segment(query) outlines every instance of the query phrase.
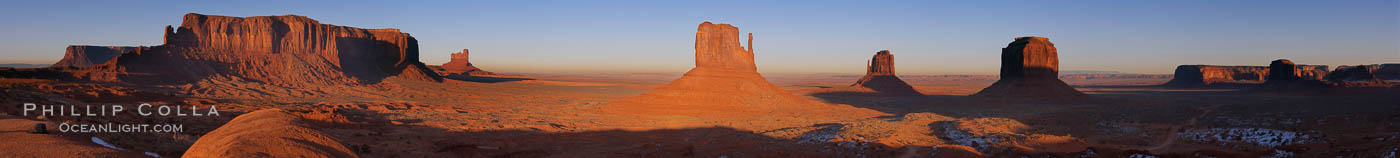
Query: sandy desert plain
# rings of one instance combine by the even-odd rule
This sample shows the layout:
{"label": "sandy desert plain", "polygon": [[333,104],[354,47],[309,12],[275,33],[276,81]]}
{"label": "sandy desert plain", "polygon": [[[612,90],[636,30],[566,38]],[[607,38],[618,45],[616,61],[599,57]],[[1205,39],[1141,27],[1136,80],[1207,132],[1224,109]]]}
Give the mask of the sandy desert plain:
{"label": "sandy desert plain", "polygon": [[[1178,68],[1176,74],[1059,74],[1055,47],[1044,37],[1009,37],[1000,75],[897,75],[891,63],[900,52],[852,52],[875,54],[865,75],[759,75],[753,63],[755,41],[762,46],[762,35],[741,47],[738,28],[725,24],[701,23],[696,36],[696,68],[688,72],[662,73],[520,74],[489,72],[491,66],[469,64],[466,50],[445,65],[428,65],[419,61],[416,39],[396,29],[364,29],[323,24],[302,16],[231,17],[191,14],[177,27],[167,27],[165,45],[145,47],[70,47],[64,60],[49,68],[6,68],[0,71],[0,113],[0,157],[313,157],[1395,157],[1400,143],[1400,91],[1395,86],[1395,68],[1348,67],[1345,76],[1334,77],[1308,73],[1287,60],[1262,59],[1252,72]],[[218,107],[219,116],[143,116],[130,112],[107,116],[37,116],[24,114],[24,103],[44,105],[128,105],[141,104]],[[59,123],[122,124],[182,123],[183,133],[143,132],[55,132]],[[1192,69],[1199,85],[1177,86],[1166,84]],[[32,133],[36,123],[46,123],[49,133]]]}

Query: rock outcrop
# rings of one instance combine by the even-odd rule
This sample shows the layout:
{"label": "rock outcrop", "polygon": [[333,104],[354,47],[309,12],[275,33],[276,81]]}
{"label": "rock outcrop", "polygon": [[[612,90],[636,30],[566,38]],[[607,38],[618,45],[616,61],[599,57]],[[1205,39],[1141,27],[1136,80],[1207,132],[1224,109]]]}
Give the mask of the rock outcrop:
{"label": "rock outcrop", "polygon": [[867,74],[851,86],[867,89],[877,94],[886,95],[922,95],[920,92],[895,75],[893,60],[893,55],[887,50],[881,50],[874,55],[868,64],[867,70]]}
{"label": "rock outcrop", "polygon": [[463,49],[462,52],[452,53],[450,61],[440,66],[432,68],[438,75],[451,77],[454,76],[478,76],[495,75],[494,73],[483,70],[476,67],[469,60],[469,49]]}
{"label": "rock outcrop", "polygon": [[1057,51],[1053,44],[1045,37],[1027,36],[1029,37],[1018,37],[1006,47],[1002,49],[1002,61],[1000,75],[1000,79],[992,85],[973,95],[975,96],[1002,97],[1080,97],[1085,95],[1071,87],[1058,78],[1058,62]]}
{"label": "rock outcrop", "polygon": [[265,157],[269,156],[284,157],[358,157],[351,150],[332,137],[314,129],[302,118],[279,109],[264,109],[241,115],[222,126],[200,137],[185,153],[182,157]]}
{"label": "rock outcrop", "polygon": [[372,84],[393,77],[415,80],[442,80],[419,61],[417,41],[411,36],[396,29],[365,29],[325,24],[303,16],[289,15],[275,16],[234,17],[194,14],[185,14],[181,27],[175,28],[167,26],[164,45],[140,48],[119,56],[111,61],[74,74],[79,78],[100,81],[152,84],[173,84],[188,83],[216,76],[234,78],[287,87],[302,87],[316,85]]}
{"label": "rock outcrop", "polygon": [[139,47],[119,46],[98,46],[76,45],[70,45],[65,50],[65,54],[63,58],[49,67],[59,68],[68,67],[78,67],[76,68],[88,67],[104,63],[113,59],[120,55],[138,48]]}
{"label": "rock outcrop", "polygon": [[696,53],[695,67],[678,79],[640,95],[622,99],[600,109],[610,112],[630,114],[699,117],[732,117],[774,115],[776,111],[793,112],[786,109],[802,109],[801,106],[818,106],[822,104],[798,97],[769,82],[757,72],[753,58],[753,34],[749,34],[749,49],[745,48],[739,44],[739,29],[728,24],[713,24],[705,21],[697,27],[695,47]]}
{"label": "rock outcrop", "polygon": [[1372,69],[1364,65],[1358,65],[1356,66],[1339,66],[1333,71],[1327,74],[1325,78],[1327,81],[1334,82],[1358,82],[1381,83],[1385,83],[1375,75]]}

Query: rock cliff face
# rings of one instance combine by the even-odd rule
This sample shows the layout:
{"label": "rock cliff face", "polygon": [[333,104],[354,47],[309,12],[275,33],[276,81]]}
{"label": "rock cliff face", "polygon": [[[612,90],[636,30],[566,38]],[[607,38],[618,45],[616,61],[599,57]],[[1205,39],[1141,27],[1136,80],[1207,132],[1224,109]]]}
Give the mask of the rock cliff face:
{"label": "rock cliff face", "polygon": [[695,50],[696,56],[696,66],[680,78],[670,83],[640,95],[617,101],[601,109],[611,112],[648,115],[675,115],[697,117],[725,117],[771,115],[783,109],[798,109],[797,106],[814,106],[815,102],[798,97],[770,83],[757,72],[753,61],[752,34],[750,34],[749,43],[750,48],[746,49],[738,43],[738,28],[727,24],[715,24],[705,22],[700,24],[696,34]]}
{"label": "rock cliff face", "polygon": [[185,153],[182,157],[198,158],[203,157],[264,157],[269,155],[283,157],[357,157],[351,150],[335,139],[311,127],[304,119],[278,109],[265,109],[244,114],[235,118],[226,124],[200,137]]}
{"label": "rock cliff face", "polygon": [[121,46],[98,46],[76,45],[70,45],[65,50],[65,55],[61,60],[49,66],[58,68],[65,67],[73,67],[82,68],[104,63],[113,59],[119,55],[137,49],[137,47]]}
{"label": "rock cliff face", "polygon": [[151,84],[174,84],[187,83],[215,76],[235,78],[288,87],[301,87],[311,85],[335,85],[376,83],[390,77],[398,77],[407,79],[440,81],[439,77],[431,72],[419,61],[417,41],[411,36],[396,29],[365,29],[324,24],[306,17],[292,15],[276,16],[232,17],[196,14],[185,14],[181,27],[175,28],[167,26],[164,45],[140,49],[118,56],[115,60],[75,74],[79,78],[101,81],[142,83]]}
{"label": "rock cliff face", "polygon": [[888,50],[883,50],[876,53],[871,59],[867,68],[867,74],[851,86],[868,89],[878,94],[891,95],[921,95],[922,93],[915,89],[906,82],[896,76],[894,71],[893,56]]}
{"label": "rock cliff face", "polygon": [[470,62],[469,57],[469,49],[463,49],[462,52],[452,53],[450,61],[442,65],[438,68],[432,68],[436,73],[442,76],[477,76],[494,75],[494,73],[482,70],[476,67]]}
{"label": "rock cliff face", "polygon": [[1006,97],[1080,97],[1085,95],[1071,87],[1058,78],[1058,60],[1056,48],[1046,37],[1021,37],[1017,38],[1005,48],[1002,49],[1002,59],[1000,79],[992,85],[973,95],[975,96]]}

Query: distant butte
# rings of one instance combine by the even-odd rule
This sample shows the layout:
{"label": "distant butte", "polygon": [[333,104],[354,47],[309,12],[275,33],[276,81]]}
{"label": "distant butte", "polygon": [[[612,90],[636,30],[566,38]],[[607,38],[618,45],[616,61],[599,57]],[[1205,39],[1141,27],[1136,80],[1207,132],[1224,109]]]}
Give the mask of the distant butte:
{"label": "distant butte", "polygon": [[874,55],[868,64],[867,70],[867,74],[860,79],[853,85],[854,87],[867,89],[877,94],[886,95],[922,95],[920,92],[895,75],[894,63],[893,55],[887,50],[881,50]]}
{"label": "distant butte", "polygon": [[431,68],[438,74],[442,76],[452,77],[457,76],[483,76],[496,75],[496,74],[476,67],[469,61],[469,49],[464,49],[460,52],[452,53],[450,61],[440,66],[428,66]]}
{"label": "distant butte", "polygon": [[[867,115],[875,112],[871,110],[861,109],[842,110],[838,107],[801,98],[772,84],[757,72],[754,61],[753,36],[749,34],[748,49],[739,44],[739,29],[728,24],[716,24],[705,22],[698,26],[695,44],[696,67],[670,83],[640,95],[626,98],[615,102],[600,109],[615,113],[670,116],[705,117],[771,117],[782,114],[798,115],[837,112],[849,114]],[[818,109],[813,111],[805,109]]]}

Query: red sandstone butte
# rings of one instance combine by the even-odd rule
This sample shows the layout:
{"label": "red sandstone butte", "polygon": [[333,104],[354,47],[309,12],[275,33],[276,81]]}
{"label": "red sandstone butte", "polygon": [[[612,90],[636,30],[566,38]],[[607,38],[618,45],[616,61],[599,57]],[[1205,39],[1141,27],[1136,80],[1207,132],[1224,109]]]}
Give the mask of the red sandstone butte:
{"label": "red sandstone butte", "polygon": [[185,153],[182,157],[194,158],[213,157],[265,157],[269,156],[286,157],[358,157],[352,151],[337,140],[313,128],[302,118],[279,109],[262,109],[238,116],[224,125],[200,137]]}
{"label": "red sandstone butte", "polygon": [[[1175,70],[1173,79],[1163,85],[1168,87],[1181,88],[1186,88],[1207,87],[1227,83],[1256,83],[1265,81],[1269,73],[1269,67],[1265,66],[1228,66],[1206,65],[1180,65]],[[1320,78],[1320,74],[1327,74],[1325,65],[1296,65],[1297,69],[1304,70],[1309,70],[1299,74],[1301,78]]]}
{"label": "red sandstone butte", "polygon": [[[1313,67],[1303,68],[1288,59],[1279,59],[1271,62],[1269,66],[1269,73],[1264,84],[1260,87],[1267,90],[1314,90],[1323,88],[1327,88],[1328,84],[1317,79],[1322,77],[1312,77],[1307,75],[1319,75],[1315,70],[1319,67]],[[1319,68],[1325,70],[1325,66]],[[1321,74],[1325,74],[1324,70]]]}
{"label": "red sandstone butte", "polygon": [[781,111],[785,109],[797,109],[801,106],[811,106],[817,103],[796,96],[770,83],[755,70],[752,34],[749,34],[749,49],[745,48],[739,44],[739,29],[728,24],[713,24],[705,21],[697,27],[695,47],[696,53],[695,67],[675,81],[640,95],[622,99],[602,108],[607,111],[631,114],[659,115],[702,116],[720,117],[768,115],[775,111]]}
{"label": "red sandstone butte", "polygon": [[76,45],[70,45],[65,50],[65,54],[63,58],[49,67],[59,68],[66,67],[74,67],[78,68],[87,67],[104,63],[113,59],[120,55],[138,48],[139,47],[119,46],[98,46]]}
{"label": "red sandstone butte", "polygon": [[74,73],[75,77],[97,81],[138,83],[143,84],[175,84],[188,83],[215,77],[234,78],[288,87],[300,87],[320,85],[371,84],[392,77],[419,80],[442,81],[437,75],[430,72],[419,60],[418,46],[415,38],[396,29],[365,29],[325,24],[303,16],[289,15],[275,16],[233,17],[189,13],[184,16],[182,24],[178,29],[167,26],[163,45],[138,48],[117,57],[111,61]]}
{"label": "red sandstone butte", "polygon": [[476,67],[470,62],[469,57],[469,49],[464,49],[460,52],[450,54],[451,60],[448,62],[438,67],[433,69],[436,73],[442,76],[478,76],[495,75],[495,73],[489,72]]}
{"label": "red sandstone butte", "polygon": [[1331,82],[1355,82],[1378,83],[1384,84],[1386,82],[1377,77],[1372,68],[1369,68],[1365,65],[1358,65],[1356,66],[1339,66],[1333,71],[1329,73],[1325,76],[1325,79]]}
{"label": "red sandstone butte", "polygon": [[920,92],[895,75],[893,60],[893,55],[887,50],[881,50],[874,55],[868,64],[867,70],[867,74],[857,81],[853,86],[867,89],[881,95],[922,95]]}
{"label": "red sandstone butte", "polygon": [[1018,37],[1006,47],[1002,49],[1002,60],[1000,78],[997,82],[973,95],[975,96],[1002,97],[1080,97],[1085,95],[1071,87],[1058,78],[1058,59],[1056,49],[1048,38],[1029,36],[1027,37]]}

